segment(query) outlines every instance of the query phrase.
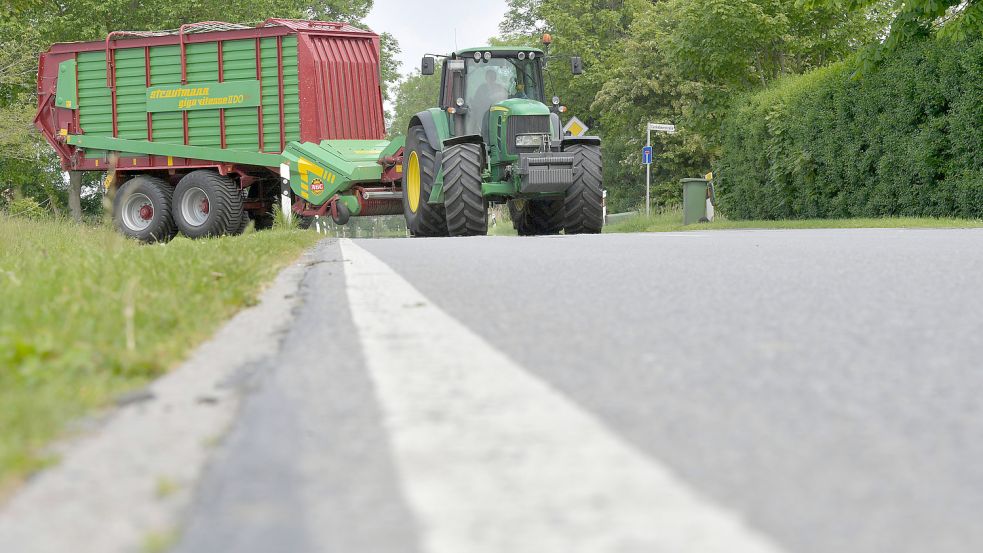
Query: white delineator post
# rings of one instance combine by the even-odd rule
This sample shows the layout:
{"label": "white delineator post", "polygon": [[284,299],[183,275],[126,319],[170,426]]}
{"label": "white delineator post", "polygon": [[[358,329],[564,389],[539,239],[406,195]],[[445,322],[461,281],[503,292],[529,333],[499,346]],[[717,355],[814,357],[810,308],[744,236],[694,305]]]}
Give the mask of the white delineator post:
{"label": "white delineator post", "polygon": [[289,224],[292,220],[292,205],[289,186],[290,176],[290,171],[289,164],[284,163],[280,165],[280,177],[287,183],[285,190],[282,186],[281,201],[281,212],[285,222]]}

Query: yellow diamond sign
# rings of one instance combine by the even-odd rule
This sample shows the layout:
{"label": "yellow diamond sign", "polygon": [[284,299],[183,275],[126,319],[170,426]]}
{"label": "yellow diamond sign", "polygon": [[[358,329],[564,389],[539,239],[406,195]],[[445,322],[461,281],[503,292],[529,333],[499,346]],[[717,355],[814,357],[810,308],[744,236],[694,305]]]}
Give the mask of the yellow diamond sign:
{"label": "yellow diamond sign", "polygon": [[589,128],[589,127],[576,117],[572,116],[563,129],[565,135],[579,137],[585,135]]}

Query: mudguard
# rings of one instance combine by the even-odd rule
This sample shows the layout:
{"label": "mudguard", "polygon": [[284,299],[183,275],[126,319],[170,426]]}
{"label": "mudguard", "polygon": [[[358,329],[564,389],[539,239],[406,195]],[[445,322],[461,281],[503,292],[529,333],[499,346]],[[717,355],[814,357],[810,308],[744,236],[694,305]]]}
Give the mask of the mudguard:
{"label": "mudguard", "polygon": [[562,148],[564,149],[568,146],[578,144],[601,146],[601,141],[600,137],[594,136],[573,137],[565,136],[562,140]]}

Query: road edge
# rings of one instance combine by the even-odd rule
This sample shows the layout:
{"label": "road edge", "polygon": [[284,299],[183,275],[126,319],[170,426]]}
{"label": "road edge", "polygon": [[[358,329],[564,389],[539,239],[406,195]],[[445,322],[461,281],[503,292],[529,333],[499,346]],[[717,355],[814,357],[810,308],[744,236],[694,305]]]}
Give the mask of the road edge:
{"label": "road edge", "polygon": [[177,538],[182,511],[192,502],[196,482],[203,473],[212,452],[230,428],[238,412],[249,367],[259,365],[276,354],[299,300],[303,278],[324,248],[320,242],[279,273],[260,295],[258,303],[235,314],[206,342],[195,349],[184,363],[147,387],[143,392],[131,395],[132,401],[113,410],[93,431],[64,443],[60,463],[32,477],[0,507],[0,550],[27,553],[95,552],[104,553],[160,548]]}

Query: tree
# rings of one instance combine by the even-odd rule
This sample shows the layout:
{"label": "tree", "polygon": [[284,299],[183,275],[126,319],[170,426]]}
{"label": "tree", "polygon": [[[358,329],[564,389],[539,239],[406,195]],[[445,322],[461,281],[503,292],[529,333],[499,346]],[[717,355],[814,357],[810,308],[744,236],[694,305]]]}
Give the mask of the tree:
{"label": "tree", "polygon": [[[897,46],[900,42],[915,36],[922,36],[937,31],[943,37],[962,39],[979,34],[983,29],[983,0],[893,0],[890,5],[894,18],[890,28],[890,34],[884,44],[885,49],[889,51]],[[884,2],[877,0],[800,0],[806,7],[825,7],[849,12],[866,11]]]}
{"label": "tree", "polygon": [[439,95],[440,79],[439,75],[426,76],[416,72],[409,76],[396,87],[393,115],[389,128],[389,135],[401,135],[405,134],[412,116],[424,110],[437,105]]}

